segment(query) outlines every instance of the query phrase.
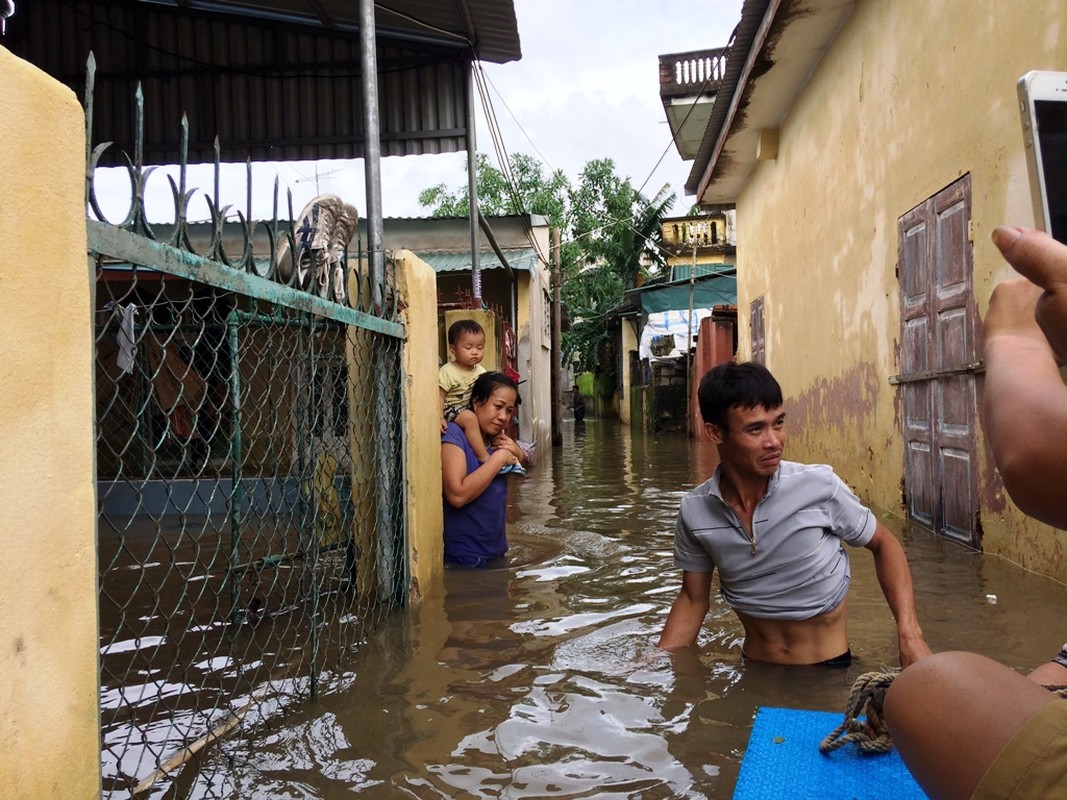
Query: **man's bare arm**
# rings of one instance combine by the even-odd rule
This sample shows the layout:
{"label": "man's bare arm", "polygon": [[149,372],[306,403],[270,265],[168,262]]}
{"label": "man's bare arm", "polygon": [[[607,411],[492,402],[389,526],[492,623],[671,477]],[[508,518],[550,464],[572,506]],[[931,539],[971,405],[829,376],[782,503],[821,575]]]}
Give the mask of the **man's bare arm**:
{"label": "man's bare arm", "polygon": [[695,643],[704,619],[710,607],[710,595],[713,572],[703,573],[683,571],[682,587],[669,613],[658,644],[660,648],[669,649],[689,646]]}
{"label": "man's bare arm", "polygon": [[896,622],[897,629],[900,665],[904,667],[930,654],[930,649],[926,643],[916,614],[912,581],[905,553],[900,543],[882,523],[878,521],[874,537],[866,546],[873,554],[879,583]]}
{"label": "man's bare arm", "polygon": [[983,393],[984,428],[1008,494],[1024,513],[1059,528],[1067,527],[1067,507],[1062,500],[1067,489],[1067,451],[1060,444],[1067,436],[1067,391],[1058,366],[1067,352],[1067,248],[1039,231],[998,228],[993,239],[1008,261],[1027,278],[1004,281],[995,287],[984,322],[986,372]]}

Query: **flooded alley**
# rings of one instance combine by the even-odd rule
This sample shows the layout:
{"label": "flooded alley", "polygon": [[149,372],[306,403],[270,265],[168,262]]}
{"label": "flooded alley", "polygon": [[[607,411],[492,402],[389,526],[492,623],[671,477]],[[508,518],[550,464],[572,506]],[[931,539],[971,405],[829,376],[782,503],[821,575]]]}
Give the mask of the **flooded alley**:
{"label": "flooded alley", "polygon": [[[446,572],[446,594],[391,617],[352,658],[341,686],[250,726],[245,733],[205,752],[199,771],[189,768],[160,797],[376,798],[730,798],[755,712],[760,705],[839,711],[858,674],[896,664],[895,630],[866,551],[853,551],[850,639],[856,661],[847,671],[741,664],[739,624],[721,601],[715,600],[697,648],[673,657],[654,645],[681,577],[671,563],[673,521],[681,493],[710,474],[715,464],[714,447],[675,436],[642,435],[608,420],[589,420],[578,426],[567,420],[564,445],[545,457],[524,481],[513,479],[509,523],[511,549],[508,569]],[[926,639],[935,650],[973,649],[1021,670],[1050,658],[1067,634],[1059,623],[1067,588],[1004,562],[888,520],[905,541]]]}

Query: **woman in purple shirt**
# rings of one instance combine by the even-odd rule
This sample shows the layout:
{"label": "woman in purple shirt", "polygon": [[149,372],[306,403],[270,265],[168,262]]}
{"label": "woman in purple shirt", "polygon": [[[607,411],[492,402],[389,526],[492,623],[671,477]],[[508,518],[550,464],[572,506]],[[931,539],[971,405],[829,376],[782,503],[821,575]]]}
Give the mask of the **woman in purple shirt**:
{"label": "woman in purple shirt", "polygon": [[478,421],[479,428],[490,450],[489,459],[479,462],[462,430],[454,423],[449,423],[443,436],[441,452],[444,507],[444,558],[446,565],[483,566],[507,552],[506,525],[507,474],[500,475],[501,467],[520,461],[522,452],[516,443],[503,432],[515,415],[518,395],[516,383],[501,372],[487,372],[478,377],[472,387],[470,406]]}

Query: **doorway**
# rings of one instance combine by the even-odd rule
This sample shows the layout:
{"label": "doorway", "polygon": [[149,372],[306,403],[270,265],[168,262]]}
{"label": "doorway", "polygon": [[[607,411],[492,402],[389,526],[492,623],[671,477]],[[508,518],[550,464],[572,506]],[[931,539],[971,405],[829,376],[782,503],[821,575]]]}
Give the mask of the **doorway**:
{"label": "doorway", "polygon": [[904,494],[909,517],[934,531],[978,548],[979,544],[976,462],[977,407],[975,377],[979,367],[977,334],[980,327],[972,290],[973,256],[970,235],[971,203],[971,176],[966,175],[903,215],[898,222],[899,246],[898,274],[901,300],[901,373],[890,380],[899,386],[905,447]]}

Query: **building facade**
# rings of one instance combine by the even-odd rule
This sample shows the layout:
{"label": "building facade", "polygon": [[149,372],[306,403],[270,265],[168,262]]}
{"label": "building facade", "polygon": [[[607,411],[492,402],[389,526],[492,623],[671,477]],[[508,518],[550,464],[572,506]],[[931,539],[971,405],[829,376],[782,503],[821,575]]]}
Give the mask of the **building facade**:
{"label": "building facade", "polygon": [[1007,497],[982,433],[980,416],[982,316],[995,283],[1012,273],[989,240],[998,224],[1033,225],[1016,88],[1018,77],[1033,69],[1067,70],[1067,5],[1034,0],[1013,3],[903,0],[780,3],[746,1],[717,102],[687,185],[703,208],[737,207],[740,356],[763,359],[781,381],[789,404],[792,458],[832,463],[861,496],[882,512],[909,518],[954,541],[1006,557],[1036,571],[1067,580],[1067,557],[1061,534],[1022,515]]}

